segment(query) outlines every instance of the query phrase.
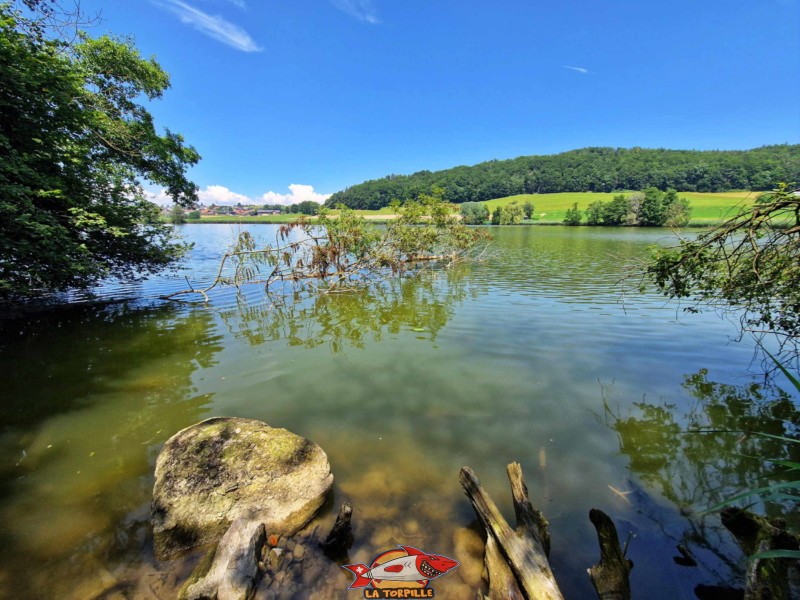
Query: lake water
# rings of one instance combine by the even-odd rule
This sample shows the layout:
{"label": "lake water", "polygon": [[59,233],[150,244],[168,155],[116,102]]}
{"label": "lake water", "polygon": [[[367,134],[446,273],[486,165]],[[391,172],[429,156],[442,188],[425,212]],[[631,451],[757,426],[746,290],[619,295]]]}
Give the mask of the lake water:
{"label": "lake water", "polygon": [[[505,465],[521,462],[534,504],[551,522],[553,569],[567,598],[593,597],[586,569],[599,559],[595,533],[587,517],[592,506],[608,512],[629,545],[634,596],[655,599],[695,598],[695,585],[737,585],[743,565],[741,554],[713,516],[696,514],[739,488],[781,476],[749,455],[774,456],[786,451],[779,441],[747,438],[738,433],[688,433],[684,430],[760,428],[777,433],[789,432],[799,424],[794,399],[757,385],[752,343],[735,341],[737,327],[713,314],[687,314],[654,293],[619,285],[625,267],[670,235],[662,230],[543,227],[492,228],[496,240],[483,261],[390,281],[369,291],[304,299],[280,307],[256,288],[215,292],[207,306],[161,301],[157,296],[209,280],[236,229],[227,225],[188,225],[180,229],[195,246],[185,270],[142,283],[104,288],[100,295],[132,300],[103,306],[83,305],[3,322],[0,360],[3,370],[0,439],[0,595],[10,598],[89,598],[115,584],[120,597],[157,597],[141,583],[158,580],[165,598],[192,564],[156,562],[148,522],[155,459],[165,440],[179,430],[211,415],[255,418],[315,440],[327,453],[336,479],[334,498],[318,518],[327,527],[342,501],[354,504],[355,540],[350,559],[361,563],[399,543],[450,556],[458,551],[453,541],[474,525],[475,516],[457,481],[460,467],[469,465],[514,525]],[[466,597],[475,565],[465,565],[432,584],[440,597]],[[686,546],[700,566],[688,569],[673,562],[678,543]],[[341,598],[351,578],[334,566],[328,577]],[[247,226],[259,237],[272,240],[277,226]],[[764,509],[779,514],[785,507],[770,503]]]}

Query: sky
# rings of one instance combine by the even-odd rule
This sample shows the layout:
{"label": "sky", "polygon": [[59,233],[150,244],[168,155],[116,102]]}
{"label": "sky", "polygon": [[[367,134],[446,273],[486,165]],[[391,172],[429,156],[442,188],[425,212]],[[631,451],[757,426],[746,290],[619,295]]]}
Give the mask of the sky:
{"label": "sky", "polygon": [[89,33],[131,35],[144,56],[154,56],[171,77],[172,89],[148,107],[159,126],[181,133],[204,157],[190,172],[204,203],[286,203],[327,198],[331,193],[369,179],[535,154],[549,154],[590,146],[696,149],[744,149],[770,144],[800,142],[800,0],[673,0],[668,3],[639,0],[231,0],[81,0],[85,13],[102,17]]}

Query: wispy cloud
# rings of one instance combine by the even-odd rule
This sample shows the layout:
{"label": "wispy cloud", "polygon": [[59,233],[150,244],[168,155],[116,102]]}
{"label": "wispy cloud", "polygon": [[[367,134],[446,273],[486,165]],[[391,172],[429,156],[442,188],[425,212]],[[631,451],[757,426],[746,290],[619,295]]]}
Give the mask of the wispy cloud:
{"label": "wispy cloud", "polygon": [[572,66],[564,65],[563,68],[575,71],[582,74],[586,74],[590,73],[589,69],[582,67],[576,66]]}
{"label": "wispy cloud", "polygon": [[[245,52],[257,52],[262,50],[245,30],[219,16],[208,14],[181,0],[152,0],[156,5],[173,13],[183,23],[191,26],[202,33],[235,49]],[[235,4],[245,4],[240,0],[230,0]]]}
{"label": "wispy cloud", "polygon": [[338,9],[363,22],[371,24],[379,24],[376,11],[371,0],[330,0],[331,4]]}

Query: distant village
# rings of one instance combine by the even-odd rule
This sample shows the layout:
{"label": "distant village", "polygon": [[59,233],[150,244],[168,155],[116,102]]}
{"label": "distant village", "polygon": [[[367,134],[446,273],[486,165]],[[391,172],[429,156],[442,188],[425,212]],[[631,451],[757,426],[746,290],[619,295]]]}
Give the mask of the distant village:
{"label": "distant village", "polygon": [[166,214],[173,214],[177,210],[182,210],[184,215],[190,219],[215,216],[259,216],[289,214],[301,214],[316,215],[322,204],[311,201],[304,201],[299,203],[288,205],[244,205],[240,203],[233,205],[219,205],[213,204],[206,206],[201,203],[192,208],[186,209],[178,209],[175,205],[163,207],[162,211]]}
{"label": "distant village", "polygon": [[[200,207],[197,209],[201,216],[249,216],[272,215],[277,215],[283,213],[281,208],[263,208],[255,206],[241,206],[243,205],[229,206],[224,205],[218,206],[213,204],[207,207]],[[289,207],[282,207],[287,210]]]}

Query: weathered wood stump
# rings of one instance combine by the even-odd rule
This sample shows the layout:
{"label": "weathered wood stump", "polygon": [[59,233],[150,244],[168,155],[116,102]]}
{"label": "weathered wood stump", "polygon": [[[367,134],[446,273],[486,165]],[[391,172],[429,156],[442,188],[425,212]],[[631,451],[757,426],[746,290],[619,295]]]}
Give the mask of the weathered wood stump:
{"label": "weathered wood stump", "polygon": [[354,541],[350,522],[352,514],[352,506],[348,503],[344,503],[328,536],[320,545],[325,555],[335,561],[346,557],[353,542]]}
{"label": "weathered wood stump", "polygon": [[616,529],[610,518],[600,510],[590,509],[590,519],[597,532],[601,555],[600,562],[588,570],[591,579],[598,596],[603,600],[630,600],[631,595],[629,581],[629,575],[634,563],[625,557],[620,547]]}
{"label": "weathered wood stump", "polygon": [[[511,529],[469,466],[461,468],[460,481],[486,533],[485,567],[488,574],[490,600],[564,600],[549,564],[550,538],[548,523],[541,512],[533,508],[523,476],[521,466],[516,462],[507,467],[517,521],[516,529]],[[592,508],[590,518],[597,531],[601,550],[601,562],[588,570],[600,600],[630,600],[629,574],[634,564],[625,557],[619,545],[616,529],[610,518],[601,511]]]}

